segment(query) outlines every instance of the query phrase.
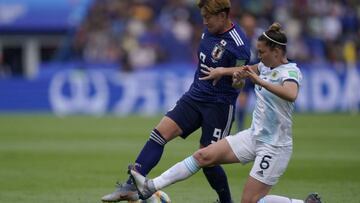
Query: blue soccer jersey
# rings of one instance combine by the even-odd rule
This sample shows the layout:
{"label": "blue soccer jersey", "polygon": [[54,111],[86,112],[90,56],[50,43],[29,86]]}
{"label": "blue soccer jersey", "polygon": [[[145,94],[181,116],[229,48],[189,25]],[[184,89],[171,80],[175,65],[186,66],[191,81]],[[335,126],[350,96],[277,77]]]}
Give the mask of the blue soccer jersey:
{"label": "blue soccer jersey", "polygon": [[222,77],[214,87],[211,80],[199,80],[199,77],[206,76],[200,71],[203,65],[214,68],[219,67],[233,67],[237,65],[243,65],[248,63],[250,59],[250,44],[246,36],[238,25],[233,25],[233,27],[224,33],[215,35],[209,32],[206,28],[202,35],[198,52],[199,62],[194,78],[194,80],[189,90],[184,94],[197,101],[230,104],[234,104],[238,94],[238,90],[232,87],[232,77],[228,76]]}

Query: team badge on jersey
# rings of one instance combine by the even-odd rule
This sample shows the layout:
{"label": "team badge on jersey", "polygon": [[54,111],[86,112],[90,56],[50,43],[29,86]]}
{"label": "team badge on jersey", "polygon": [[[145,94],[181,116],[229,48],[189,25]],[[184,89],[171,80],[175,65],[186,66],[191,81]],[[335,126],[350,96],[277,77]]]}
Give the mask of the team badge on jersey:
{"label": "team badge on jersey", "polygon": [[224,51],[225,53],[225,48],[226,44],[227,44],[225,40],[221,40],[219,44],[218,42],[213,49],[211,54],[212,56],[213,63],[214,62],[216,62],[222,58]]}
{"label": "team badge on jersey", "polygon": [[270,80],[275,81],[279,78],[279,72],[275,70],[273,71],[272,71],[271,75]]}

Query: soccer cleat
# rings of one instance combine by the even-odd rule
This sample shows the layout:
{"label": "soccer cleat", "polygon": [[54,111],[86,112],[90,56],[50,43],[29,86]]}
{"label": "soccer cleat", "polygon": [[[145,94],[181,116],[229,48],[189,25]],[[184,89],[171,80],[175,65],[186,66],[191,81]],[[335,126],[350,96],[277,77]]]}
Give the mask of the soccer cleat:
{"label": "soccer cleat", "polygon": [[305,199],[304,203],[323,203],[321,200],[321,199],[318,193],[310,193],[306,199]]}
{"label": "soccer cleat", "polygon": [[152,180],[145,177],[136,171],[135,168],[130,165],[129,168],[129,174],[131,178],[135,185],[138,192],[140,199],[145,200],[151,197],[156,191],[154,184]]}
{"label": "soccer cleat", "polygon": [[102,202],[110,202],[129,201],[137,201],[139,198],[137,191],[137,190],[134,184],[122,183],[122,184],[117,182],[116,185],[116,190],[112,193],[106,195],[101,198]]}

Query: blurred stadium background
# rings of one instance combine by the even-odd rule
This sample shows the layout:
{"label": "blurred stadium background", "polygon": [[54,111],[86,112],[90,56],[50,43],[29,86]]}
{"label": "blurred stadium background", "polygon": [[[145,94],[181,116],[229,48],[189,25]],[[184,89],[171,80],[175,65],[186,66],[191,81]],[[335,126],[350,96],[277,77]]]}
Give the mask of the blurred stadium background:
{"label": "blurred stadium background", "polygon": [[[0,202],[98,202],[102,195],[112,190],[112,181],[126,178],[125,169],[127,164],[133,160],[162,113],[171,107],[191,83],[196,65],[196,49],[203,29],[201,17],[193,0],[4,0],[0,1]],[[298,63],[304,74],[304,82],[297,102],[294,128],[295,144],[294,157],[285,175],[272,192],[301,198],[313,190],[319,191],[327,202],[360,202],[360,160],[359,156],[360,132],[358,110],[360,106],[360,2],[355,0],[232,0],[232,19],[242,24],[253,40],[275,20],[282,24],[289,38],[288,57]],[[210,202],[216,199],[202,176],[198,174],[193,179],[165,190],[175,202]],[[152,174],[155,175],[196,150],[198,135],[185,142],[176,140],[168,146],[163,159]],[[248,173],[249,166],[244,167],[232,165],[227,167],[235,200],[239,201],[243,183]],[[254,100],[252,96],[247,110],[251,112]]]}

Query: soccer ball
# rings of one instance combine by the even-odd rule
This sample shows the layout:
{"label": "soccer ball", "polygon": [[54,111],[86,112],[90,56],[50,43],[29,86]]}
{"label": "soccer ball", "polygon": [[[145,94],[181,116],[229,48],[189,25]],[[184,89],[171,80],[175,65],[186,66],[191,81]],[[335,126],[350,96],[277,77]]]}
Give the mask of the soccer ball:
{"label": "soccer ball", "polygon": [[141,202],[139,203],[170,203],[171,201],[171,200],[167,194],[163,191],[160,190],[158,191],[152,195],[149,199],[139,201]]}
{"label": "soccer ball", "polygon": [[128,201],[130,202],[128,203],[171,203],[171,200],[167,194],[163,191],[160,190],[155,193],[149,198],[145,200],[141,200],[133,202]]}

